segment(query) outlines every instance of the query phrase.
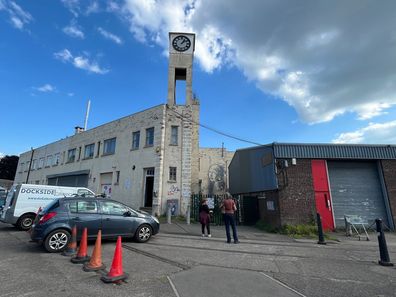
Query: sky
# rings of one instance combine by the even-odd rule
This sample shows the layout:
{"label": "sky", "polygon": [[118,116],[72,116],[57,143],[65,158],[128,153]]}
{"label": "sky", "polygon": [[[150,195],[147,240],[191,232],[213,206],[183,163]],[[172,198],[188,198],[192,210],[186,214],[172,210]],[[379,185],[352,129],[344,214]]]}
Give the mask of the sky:
{"label": "sky", "polygon": [[[312,143],[396,144],[396,2],[391,0],[378,1],[356,0],[306,0],[302,1],[288,0],[138,0],[108,1],[48,0],[22,1],[0,0],[0,156],[20,154],[74,134],[74,126],[84,126],[87,103],[91,99],[88,129],[167,102],[168,32],[191,32],[196,34],[193,77],[193,90],[200,102],[200,124],[208,128],[200,127],[200,147],[225,147],[230,151],[275,142]],[[178,92],[177,103],[183,104],[183,95]]]}

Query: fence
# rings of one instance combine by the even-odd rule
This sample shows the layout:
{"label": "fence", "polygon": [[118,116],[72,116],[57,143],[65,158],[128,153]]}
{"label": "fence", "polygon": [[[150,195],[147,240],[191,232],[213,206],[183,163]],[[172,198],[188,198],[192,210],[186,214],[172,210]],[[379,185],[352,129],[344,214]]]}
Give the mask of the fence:
{"label": "fence", "polygon": [[[226,196],[224,195],[220,195],[198,194],[193,194],[191,197],[191,212],[190,217],[199,222],[199,208],[200,204],[203,199],[207,199],[208,205],[213,212],[211,216],[211,223],[215,225],[223,225],[223,219],[221,211],[219,207]],[[235,197],[234,200],[238,209],[235,214],[235,218],[237,225],[242,221],[241,214],[241,205],[239,197]]]}

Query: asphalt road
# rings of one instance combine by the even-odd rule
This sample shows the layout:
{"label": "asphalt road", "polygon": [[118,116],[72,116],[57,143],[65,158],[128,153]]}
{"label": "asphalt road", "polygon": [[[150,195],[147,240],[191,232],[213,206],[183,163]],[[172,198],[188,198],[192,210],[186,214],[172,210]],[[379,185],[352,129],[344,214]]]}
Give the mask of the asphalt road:
{"label": "asphalt road", "polygon": [[[28,233],[18,231],[14,228],[0,223],[0,296],[124,296],[170,296],[174,297],[201,296],[331,296],[396,296],[396,269],[392,267],[384,267],[377,264],[379,254],[376,241],[359,241],[352,239],[325,245],[317,245],[315,240],[290,240],[274,235],[261,237],[247,229],[240,229],[241,244],[226,244],[222,227],[212,227],[213,238],[200,238],[195,231],[200,229],[196,226],[180,226],[183,232],[175,232],[175,225],[169,226],[161,225],[162,231],[145,244],[139,244],[131,241],[123,242],[123,270],[129,274],[128,281],[120,284],[105,284],[100,280],[101,272],[84,272],[79,264],[72,264],[69,259],[58,254],[49,254],[36,244],[29,242]],[[108,270],[112,260],[116,241],[103,241],[102,246],[102,259]],[[390,259],[396,259],[396,237],[392,236],[389,241]],[[88,252],[91,253],[94,243],[90,243]]]}

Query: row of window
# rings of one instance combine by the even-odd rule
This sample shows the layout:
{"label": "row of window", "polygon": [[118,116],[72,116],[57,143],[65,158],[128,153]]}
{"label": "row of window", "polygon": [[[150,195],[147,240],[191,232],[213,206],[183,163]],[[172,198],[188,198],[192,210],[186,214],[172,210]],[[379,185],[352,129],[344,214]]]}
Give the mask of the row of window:
{"label": "row of window", "polygon": [[[45,163],[45,167],[55,166],[59,164],[60,160],[60,153],[55,154],[47,156],[46,160],[45,162],[45,158],[40,158],[37,162],[37,159],[32,160],[31,170],[40,169],[44,167],[44,161]],[[110,155],[115,153],[116,145],[116,138],[112,138],[110,139],[104,140],[103,155]],[[82,149],[81,151],[81,147],[78,150],[78,157],[77,154],[77,148],[69,149],[67,152],[67,159],[65,159],[65,152],[63,158],[64,162],[67,163],[75,162],[77,155],[77,161],[80,160]],[[154,127],[146,129],[145,147],[152,147],[154,144]],[[92,144],[85,145],[83,159],[89,159],[94,157],[95,143],[90,143]],[[132,133],[132,149],[135,150],[139,149],[140,145],[140,131],[136,131]],[[178,145],[178,126],[171,126],[171,134],[170,145]],[[21,164],[19,172],[28,171],[29,169],[30,161],[26,161],[26,169],[23,162]],[[100,148],[101,144],[100,140],[97,144],[97,156],[101,155],[100,154]]]}

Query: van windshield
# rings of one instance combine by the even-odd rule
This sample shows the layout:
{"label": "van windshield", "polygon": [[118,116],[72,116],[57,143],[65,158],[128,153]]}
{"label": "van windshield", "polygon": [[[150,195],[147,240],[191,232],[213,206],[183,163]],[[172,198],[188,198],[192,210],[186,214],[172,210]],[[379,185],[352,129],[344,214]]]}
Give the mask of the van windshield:
{"label": "van windshield", "polygon": [[43,211],[46,213],[55,208],[59,206],[59,199],[61,198],[56,199],[54,200],[44,207]]}
{"label": "van windshield", "polygon": [[6,200],[6,204],[9,206],[12,206],[14,202],[16,193],[16,186],[12,186],[12,187],[8,193]]}

